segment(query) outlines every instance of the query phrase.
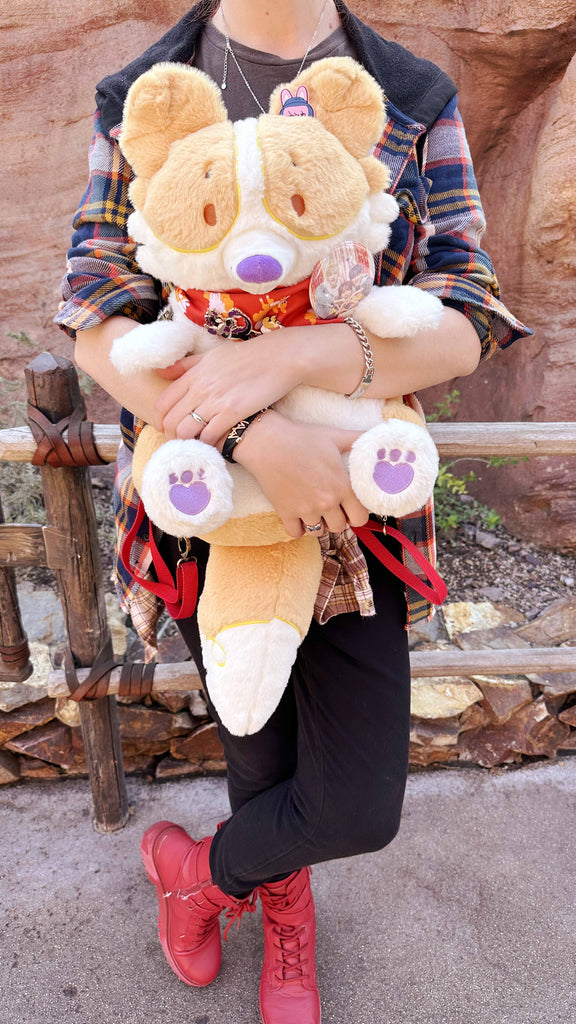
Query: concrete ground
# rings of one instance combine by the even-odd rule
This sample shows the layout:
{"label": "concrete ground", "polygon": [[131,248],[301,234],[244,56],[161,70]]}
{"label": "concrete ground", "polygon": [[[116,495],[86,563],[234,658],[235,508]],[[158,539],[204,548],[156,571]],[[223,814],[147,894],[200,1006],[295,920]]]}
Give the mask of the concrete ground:
{"label": "concrete ground", "polygon": [[[576,1020],[576,812],[576,759],[496,774],[457,769],[410,776],[402,828],[394,844],[380,853],[316,866],[313,878],[319,921],[318,960],[324,1024],[573,1024]],[[244,916],[240,930],[231,929],[220,976],[209,989],[195,990],[180,983],[165,962],[156,937],[156,898],[141,869],[138,846],[141,834],[154,820],[171,817],[198,835],[207,834],[228,811],[224,780],[212,779],[153,784],[131,779],[128,784],[135,814],[124,831],[103,837],[92,829],[89,788],[86,781],[25,785],[0,792],[2,857],[0,879],[2,905],[0,1019],[3,1024],[257,1024],[257,988],[262,948],[260,915]]]}

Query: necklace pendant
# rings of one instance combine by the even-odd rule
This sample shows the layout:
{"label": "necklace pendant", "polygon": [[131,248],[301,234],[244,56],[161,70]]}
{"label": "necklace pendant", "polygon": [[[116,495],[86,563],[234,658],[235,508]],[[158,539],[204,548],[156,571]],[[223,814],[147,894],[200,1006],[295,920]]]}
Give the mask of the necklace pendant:
{"label": "necklace pendant", "polygon": [[221,87],[220,87],[222,91],[226,90],[227,86],[227,84],[225,80],[221,83]]}

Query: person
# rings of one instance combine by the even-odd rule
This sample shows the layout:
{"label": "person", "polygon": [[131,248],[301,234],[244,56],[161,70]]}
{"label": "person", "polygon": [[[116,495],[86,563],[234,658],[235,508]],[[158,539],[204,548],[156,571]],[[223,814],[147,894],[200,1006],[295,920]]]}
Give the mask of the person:
{"label": "person", "polygon": [[349,275],[349,279],[353,287],[353,298],[355,302],[359,302],[368,292],[371,286],[372,282],[370,275],[361,264],[357,263],[350,268]]}
{"label": "person", "polygon": [[330,259],[315,290],[313,297],[313,308],[317,315],[322,319],[330,319],[335,317],[334,307],[342,274],[337,262],[333,259]]}
{"label": "person", "polygon": [[[354,330],[346,323],[284,328],[202,356],[184,359],[166,372],[142,371],[120,378],[108,357],[112,342],[139,322],[155,320],[162,305],[162,285],[139,271],[127,229],[129,170],[116,143],[129,84],[157,61],[176,61],[200,67],[219,84],[231,119],[260,115],[276,85],[293,80],[312,61],[331,55],[351,55],[373,73],[387,98],[387,124],[375,152],[392,169],[392,189],[401,207],[388,248],[376,259],[378,285],[409,283],[441,297],[445,307],[440,327],[403,339],[370,337],[375,372],[367,394],[378,398],[411,393],[474,371],[480,359],[530,333],[501,303],[491,260],[479,246],[485,223],[452,81],[435,65],[380,37],[337,0],[218,0],[196,4],[173,29],[123,70],[99,84],[89,186],[77,212],[57,322],[75,341],[75,361],[123,405],[116,501],[120,538],[132,523],[137,500],[130,476],[130,453],[143,422],[153,423],[170,438],[199,438],[220,448],[234,427],[302,382],[350,395],[364,375],[364,354]],[[218,974],[221,954],[219,914],[235,918],[261,897],[266,948],[259,992],[263,1024],[317,1024],[321,1016],[314,955],[315,913],[310,881],[311,864],[384,848],[398,831],[408,765],[410,682],[406,626],[430,613],[430,606],[358,542],[351,528],[365,522],[368,514],[352,492],[341,458],[357,435],[343,430],[290,423],[273,409],[250,423],[233,457],[256,477],[292,537],[320,531],[324,570],[312,625],[300,648],[289,685],[276,712],[258,733],[237,738],[218,723],[226,757],[231,816],[210,836],[195,840],[178,824],[159,821],[142,839],[143,862],[159,894],[159,938],[170,966],[187,985],[205,986]],[[155,599],[119,565],[121,596],[150,647],[154,641]],[[430,506],[399,522],[400,529],[433,558],[434,544]],[[197,622],[193,616],[178,623],[201,673],[202,667]],[[133,564],[153,576],[146,532],[142,532]],[[160,552],[173,568],[179,555],[176,538],[160,538]],[[207,545],[194,541],[201,583]],[[393,540],[382,542],[398,554]]]}
{"label": "person", "polygon": [[346,280],[341,282],[338,288],[337,295],[330,314],[336,317],[348,314],[357,302],[354,295],[355,287],[351,280]]}

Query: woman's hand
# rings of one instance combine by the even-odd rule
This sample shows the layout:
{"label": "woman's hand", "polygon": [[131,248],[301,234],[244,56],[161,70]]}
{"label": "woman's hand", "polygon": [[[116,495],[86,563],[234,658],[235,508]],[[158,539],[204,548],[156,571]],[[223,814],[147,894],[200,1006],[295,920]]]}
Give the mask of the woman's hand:
{"label": "woman's hand", "polygon": [[247,468],[258,481],[263,491],[280,516],[287,532],[294,537],[302,536],[306,525],[311,526],[321,523],[331,532],[341,532],[347,525],[360,526],[366,522],[369,513],[354,494],[342,458],[342,452],[348,451],[361,432],[291,422],[273,411],[269,411],[260,423],[251,424],[235,451],[235,460]]}
{"label": "woman's hand", "polygon": [[[172,381],[157,400],[154,409],[154,427],[163,431],[168,439],[197,437],[204,442],[213,445],[224,436],[241,420],[280,399],[301,381],[301,369],[297,360],[287,347],[276,343],[271,334],[234,344],[226,343],[200,355],[187,356],[159,374]],[[191,412],[196,412],[206,425],[192,418]]]}

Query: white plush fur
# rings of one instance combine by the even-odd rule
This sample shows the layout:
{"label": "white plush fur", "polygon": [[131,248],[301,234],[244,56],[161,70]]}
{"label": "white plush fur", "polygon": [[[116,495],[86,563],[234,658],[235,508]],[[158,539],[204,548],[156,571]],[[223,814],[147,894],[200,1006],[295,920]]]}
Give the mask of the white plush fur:
{"label": "white plush fur", "polygon": [[182,319],[178,321],[160,320],[149,324],[139,325],[114,341],[110,353],[110,360],[121,374],[128,375],[137,370],[167,367],[193,350],[195,337],[203,332],[189,320]]}
{"label": "white plush fur", "polygon": [[[215,529],[228,519],[233,506],[233,482],[224,459],[216,449],[197,440],[176,440],[165,442],[151,457],[143,471],[141,497],[148,516],[162,530],[174,536],[192,536]],[[183,513],[174,507],[169,498],[171,486],[169,479],[172,474],[180,477],[185,471],[192,471],[196,481],[200,480],[199,473],[203,472],[202,481],[211,493],[211,500],[204,510],[193,516]]]}
{"label": "white plush fur", "polygon": [[354,317],[365,327],[379,337],[412,337],[421,330],[435,329],[439,326],[443,311],[443,306],[437,297],[414,286],[405,286],[373,287],[370,293],[359,303],[354,312]]}
{"label": "white plush fur", "polygon": [[[371,511],[383,515],[401,516],[422,506],[430,496],[438,470],[438,453],[427,431],[411,422],[391,418],[363,434],[352,446],[348,463],[352,487],[360,501]],[[384,493],[373,479],[374,468],[379,460],[378,453],[383,448],[386,452],[387,459],[391,450],[397,449],[403,454],[395,461],[402,465],[408,452],[413,452],[417,458],[413,464],[418,470],[411,485],[397,494]]]}
{"label": "white plush fur", "polygon": [[249,735],[259,731],[276,708],[284,690],[301,641],[300,633],[290,623],[274,619],[267,623],[246,623],[222,630],[213,639],[201,635],[203,660],[210,682],[210,696],[229,732],[235,735]]}
{"label": "white plush fur", "polygon": [[274,405],[287,418],[297,422],[338,427],[353,430],[365,430],[382,422],[381,402],[366,398],[361,398],[350,401],[342,396],[324,389],[303,385],[294,389]]}

